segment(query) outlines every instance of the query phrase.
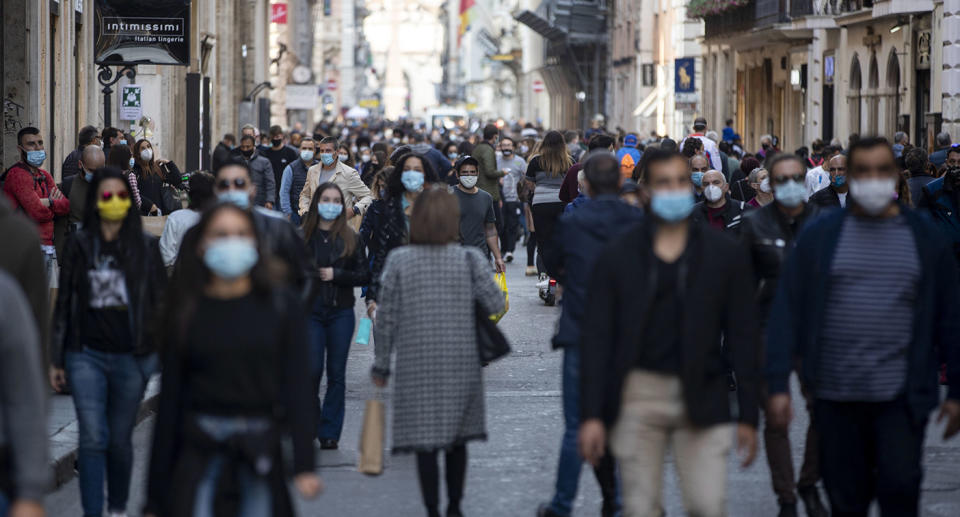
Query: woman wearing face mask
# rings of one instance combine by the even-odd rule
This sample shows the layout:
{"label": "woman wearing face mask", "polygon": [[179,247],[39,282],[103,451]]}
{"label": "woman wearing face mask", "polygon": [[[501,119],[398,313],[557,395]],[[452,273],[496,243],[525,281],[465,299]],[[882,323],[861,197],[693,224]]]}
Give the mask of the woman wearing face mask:
{"label": "woman wearing face mask", "polygon": [[376,310],[380,275],[388,253],[395,248],[407,244],[409,231],[409,218],[417,198],[426,185],[439,182],[439,178],[427,159],[417,153],[408,153],[399,158],[392,173],[387,180],[383,198],[372,203],[364,218],[359,231],[362,240],[369,248],[371,268],[371,282],[366,294],[368,314],[372,316]]}
{"label": "woman wearing face mask", "polygon": [[121,146],[112,146],[106,161],[106,166],[113,167],[123,171],[127,178],[130,186],[131,198],[133,199],[138,211],[141,210],[142,200],[137,182],[136,174],[133,172],[134,162],[129,146],[123,145]]}
{"label": "woman wearing face mask", "polygon": [[355,158],[354,160],[355,153],[351,151],[350,146],[345,143],[341,143],[338,148],[338,155],[339,161],[347,165],[352,168],[356,168],[355,165]]}
{"label": "woman wearing face mask", "polygon": [[143,233],[139,214],[133,209],[127,176],[119,169],[105,166],[96,172],[87,196],[83,227],[69,236],[61,266],[51,345],[50,383],[59,392],[69,383],[77,413],[79,430],[78,469],[82,508],[86,516],[101,516],[104,510],[104,481],[107,485],[106,505],[110,514],[125,514],[133,462],[132,432],[147,381],[156,369],[155,344],[147,326],[163,295],[166,279],[157,239]]}
{"label": "woman wearing face mask", "polygon": [[321,408],[317,436],[322,449],[337,449],[343,425],[346,365],[355,323],[354,306],[354,288],[369,283],[369,267],[363,247],[356,234],[347,223],[342,191],[333,182],[320,185],[313,197],[303,226],[307,247],[314,261],[316,283],[312,293],[314,300],[310,317],[310,340],[317,394],[326,367],[327,387]]}
{"label": "woman wearing face mask", "polygon": [[774,200],[774,196],[770,181],[768,171],[762,168],[758,168],[751,171],[748,178],[750,185],[756,192],[756,196],[747,202],[748,205],[758,208],[765,206]]}
{"label": "woman wearing face mask", "polygon": [[452,141],[448,141],[443,148],[443,153],[446,158],[450,161],[451,165],[455,165],[459,157],[458,148],[457,144]]}
{"label": "woman wearing face mask", "polygon": [[316,420],[307,347],[306,319],[299,298],[287,290],[277,288],[268,276],[266,258],[261,255],[252,213],[226,202],[204,212],[195,231],[186,237],[161,320],[163,377],[151,454],[145,514],[157,516],[209,516],[222,514],[222,503],[234,504],[233,516],[292,516],[281,444],[288,439],[291,444],[293,484],[303,497],[314,497],[322,487],[314,471],[313,433]]}
{"label": "woman wearing face mask", "polygon": [[376,197],[378,190],[373,189],[375,178],[383,169],[388,160],[386,154],[382,151],[375,151],[371,153],[362,155],[368,157],[368,162],[366,158],[362,164],[361,180],[370,187],[373,194]]}
{"label": "woman wearing face mask", "polygon": [[[393,453],[416,452],[419,482],[428,517],[440,517],[438,454],[444,452],[448,500],[446,516],[459,517],[467,464],[467,441],[486,439],[483,380],[477,349],[476,314],[478,310],[493,314],[504,309],[504,297],[494,283],[487,260],[476,248],[460,245],[458,200],[444,188],[436,187],[423,192],[410,217],[409,245],[390,254],[383,272],[382,304],[375,326],[375,362],[371,373],[374,384],[384,388],[390,375],[394,374]],[[396,353],[396,369],[391,373],[391,356]]]}
{"label": "woman wearing face mask", "polygon": [[156,159],[154,148],[148,140],[142,139],[135,143],[133,151],[133,171],[136,176],[142,200],[141,211],[142,215],[164,215],[183,207],[177,206],[175,202],[164,201],[162,192],[164,183],[177,186],[182,183],[181,172],[172,161]]}

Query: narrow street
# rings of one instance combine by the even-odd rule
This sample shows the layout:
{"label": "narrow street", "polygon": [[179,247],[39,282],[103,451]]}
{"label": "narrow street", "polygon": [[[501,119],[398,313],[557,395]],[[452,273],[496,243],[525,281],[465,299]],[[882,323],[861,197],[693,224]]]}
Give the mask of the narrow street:
{"label": "narrow street", "polygon": [[[539,503],[551,499],[562,426],[560,386],[561,353],[552,350],[549,342],[560,308],[545,307],[537,295],[535,278],[522,276],[526,259],[522,251],[508,268],[511,308],[501,324],[515,350],[509,357],[486,368],[488,442],[470,444],[464,513],[471,516],[533,516]],[[372,346],[354,346],[348,363],[346,420],[339,451],[318,451],[321,475],[327,490],[316,500],[297,503],[301,516],[365,516],[386,515],[418,517],[423,513],[413,456],[386,456],[386,470],[380,477],[368,477],[356,472],[357,446],[365,401],[376,394],[367,374],[374,358]],[[946,444],[939,440],[940,426],[932,426],[927,436],[923,501],[924,517],[960,516],[960,443],[956,439]],[[771,489],[768,466],[761,446],[756,463],[747,470],[740,469],[737,456],[731,455],[727,510],[732,517],[776,515],[777,505]],[[144,497],[145,473],[153,418],[144,421],[134,433],[135,464],[129,509],[131,515],[140,515]],[[76,479],[46,498],[48,515],[64,516],[80,514],[79,491]],[[584,469],[574,515],[599,515],[601,499],[591,470]],[[672,460],[668,459],[665,502],[668,516],[684,514]],[[798,405],[790,436],[801,437],[808,420],[804,407]],[[794,443],[794,461],[800,460],[803,449]],[[389,387],[384,395],[389,400]]]}

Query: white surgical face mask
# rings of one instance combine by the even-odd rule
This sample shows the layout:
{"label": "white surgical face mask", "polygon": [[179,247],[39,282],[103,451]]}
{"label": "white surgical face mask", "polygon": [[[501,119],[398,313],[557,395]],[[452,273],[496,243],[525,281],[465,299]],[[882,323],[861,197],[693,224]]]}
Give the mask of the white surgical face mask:
{"label": "white surgical face mask", "polygon": [[880,215],[894,200],[896,185],[896,178],[869,178],[867,179],[849,179],[849,187],[851,196],[862,209],[870,215],[875,216]]}
{"label": "white surgical face mask", "polygon": [[460,176],[459,180],[461,184],[464,188],[471,189],[476,186],[478,180],[478,176],[465,175],[467,176]]}
{"label": "white surgical face mask", "polygon": [[150,161],[153,157],[153,153],[152,149],[148,148],[146,148],[141,151],[140,157],[145,161]]}
{"label": "white surgical face mask", "polygon": [[771,192],[771,188],[769,178],[764,178],[761,182],[759,188],[761,192],[767,193]]}
{"label": "white surgical face mask", "polygon": [[720,200],[723,195],[723,192],[721,188],[715,185],[710,185],[704,189],[704,195],[708,201],[713,202]]}

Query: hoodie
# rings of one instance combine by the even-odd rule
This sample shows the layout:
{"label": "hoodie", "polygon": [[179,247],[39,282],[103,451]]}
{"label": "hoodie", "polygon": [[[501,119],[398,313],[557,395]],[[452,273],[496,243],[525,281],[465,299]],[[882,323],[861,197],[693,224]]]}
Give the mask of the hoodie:
{"label": "hoodie", "polygon": [[616,195],[602,195],[580,203],[574,211],[563,214],[560,218],[551,243],[551,251],[542,254],[548,274],[557,279],[564,289],[564,301],[556,335],[553,340],[554,349],[578,345],[580,341],[580,327],[584,312],[587,287],[594,266],[605,244],[618,235],[639,223],[642,218],[641,210],[622,201]]}

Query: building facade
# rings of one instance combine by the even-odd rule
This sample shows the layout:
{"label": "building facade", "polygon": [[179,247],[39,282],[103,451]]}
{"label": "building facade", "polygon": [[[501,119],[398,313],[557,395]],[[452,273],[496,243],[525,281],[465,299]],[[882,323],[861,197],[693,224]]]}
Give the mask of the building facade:
{"label": "building facade", "polygon": [[934,133],[959,122],[955,103],[960,85],[947,81],[955,65],[960,65],[960,56],[949,38],[960,39],[960,35],[947,30],[956,21],[944,15],[944,3],[922,0],[752,0],[745,5],[705,18],[704,61],[706,82],[716,88],[704,92],[705,112],[718,120],[732,118],[748,150],[757,150],[760,136],[769,134],[781,136],[781,148],[790,152],[817,139],[838,140],[846,146],[851,134],[891,136],[897,131],[906,131],[912,144],[931,147]]}
{"label": "building facade", "polygon": [[[210,152],[223,133],[237,131],[242,119],[244,97],[267,78],[268,50],[267,24],[269,7],[268,0],[209,0],[190,2],[189,57],[188,66],[137,65],[134,80],[124,77],[112,86],[110,122],[114,126],[151,141],[159,157],[172,160],[186,171],[208,166]],[[58,180],[62,161],[77,145],[77,133],[84,125],[104,126],[104,95],[97,76],[107,67],[98,67],[94,61],[94,2],[90,0],[5,0],[0,8],[3,27],[3,61],[0,73],[4,103],[4,132],[0,161],[5,169],[20,159],[16,149],[16,131],[25,126],[39,127],[49,156],[45,164]],[[124,85],[133,83],[142,86],[142,118],[132,121],[121,120],[118,95]],[[116,74],[118,67],[110,67],[110,74]]]}

